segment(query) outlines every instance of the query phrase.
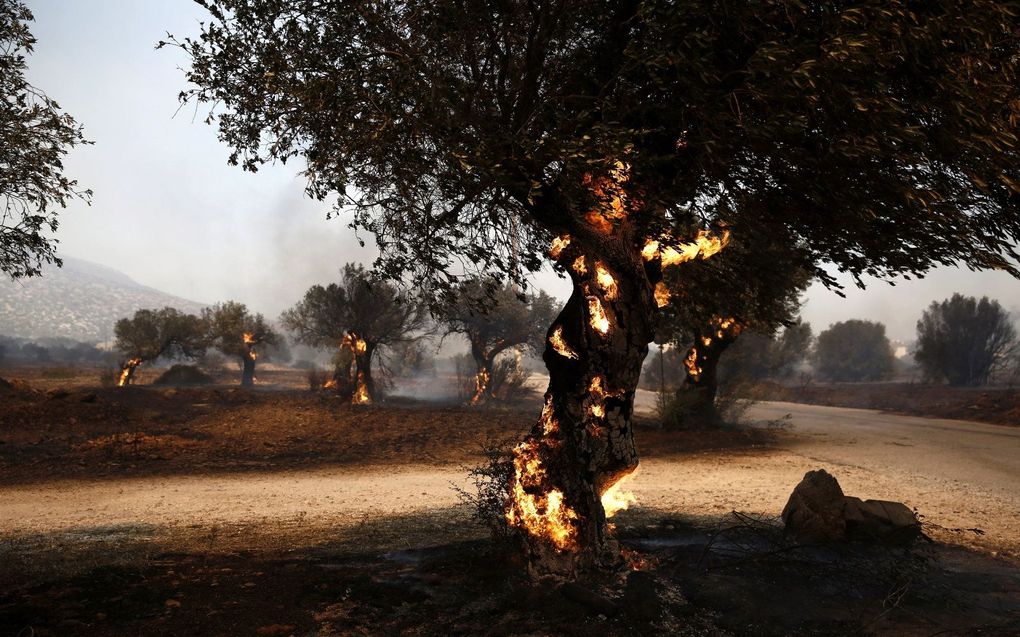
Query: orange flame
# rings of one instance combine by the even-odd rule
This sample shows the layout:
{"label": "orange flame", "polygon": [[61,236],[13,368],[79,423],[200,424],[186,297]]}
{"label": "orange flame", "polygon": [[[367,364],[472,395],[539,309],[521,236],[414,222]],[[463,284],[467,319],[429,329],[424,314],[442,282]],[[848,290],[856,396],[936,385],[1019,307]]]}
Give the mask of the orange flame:
{"label": "orange flame", "polygon": [[601,498],[601,502],[607,518],[610,518],[620,511],[628,509],[632,504],[636,504],[637,499],[633,492],[623,490],[622,488],[625,482],[629,481],[636,473],[636,471],[623,476],[602,493]]}
{"label": "orange flame", "polygon": [[547,476],[538,453],[539,441],[529,440],[517,445],[514,454],[514,475],[508,507],[505,515],[509,524],[522,528],[532,536],[545,539],[561,551],[577,549],[575,521],[578,515],[563,502],[563,492],[558,489],[544,489]]}
{"label": "orange flame", "polygon": [[603,291],[607,300],[613,300],[617,297],[618,291],[618,287],[615,279],[604,264],[600,261],[596,261],[595,266],[596,280]]}
{"label": "orange flame", "polygon": [[570,236],[565,234],[554,238],[549,251],[549,255],[553,260],[558,260],[563,250],[570,244],[571,240]]}
{"label": "orange flame", "polygon": [[601,376],[597,375],[590,381],[588,393],[593,400],[589,405],[588,410],[589,416],[595,418],[603,418],[605,415],[605,399],[611,395],[604,387],[605,379]]}
{"label": "orange flame", "polygon": [[563,325],[557,326],[549,337],[549,343],[556,352],[563,357],[575,360],[579,359],[579,355],[567,344],[563,337]]}
{"label": "orange flame", "polygon": [[684,364],[687,370],[688,375],[695,381],[699,379],[703,370],[697,365],[698,353],[696,347],[692,347],[688,353],[684,360]]}
{"label": "orange flame", "polygon": [[586,176],[585,182],[592,190],[599,202],[598,206],[587,213],[586,218],[589,224],[604,234],[608,234],[612,232],[615,226],[614,221],[626,217],[626,193],[622,185],[629,180],[629,167],[622,162],[616,161],[615,166],[607,176],[596,177]]}
{"label": "orange flame", "polygon": [[140,358],[132,358],[125,362],[118,381],[118,386],[121,387],[125,386],[130,380],[130,376],[132,371],[144,361]]}
{"label": "orange flame", "polygon": [[475,375],[475,392],[470,402],[471,405],[478,404],[484,397],[489,385],[490,377],[488,370],[482,369]]}
{"label": "orange flame", "polygon": [[337,387],[337,381],[334,379],[328,379],[322,386],[323,389],[333,389]]}
{"label": "orange flame", "polygon": [[357,388],[352,397],[352,404],[368,404],[372,402],[370,394],[369,394],[367,385],[364,379],[364,373],[359,371],[357,374]]}
{"label": "orange flame", "polygon": [[648,240],[642,250],[642,255],[645,260],[650,261],[659,258],[663,267],[685,263],[696,258],[707,259],[720,251],[729,243],[730,231],[726,229],[721,236],[712,236],[708,231],[699,230],[693,242],[662,247],[657,240]]}
{"label": "orange flame", "polygon": [[587,268],[585,260],[585,257],[582,255],[576,258],[573,263],[572,268],[577,274],[581,275],[585,275],[587,272]]}
{"label": "orange flame", "polygon": [[599,298],[595,296],[588,296],[589,322],[592,328],[604,336],[608,334],[610,326],[610,322]]}
{"label": "orange flame", "polygon": [[654,295],[657,307],[661,308],[666,307],[669,303],[671,298],[671,294],[665,284],[661,280],[655,284]]}

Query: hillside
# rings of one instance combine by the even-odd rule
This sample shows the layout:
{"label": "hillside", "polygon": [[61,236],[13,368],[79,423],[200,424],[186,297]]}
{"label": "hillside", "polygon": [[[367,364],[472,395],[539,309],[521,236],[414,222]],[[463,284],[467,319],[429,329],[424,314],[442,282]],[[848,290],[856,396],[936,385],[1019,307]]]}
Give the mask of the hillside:
{"label": "hillside", "polygon": [[113,339],[113,325],[117,319],[133,314],[138,309],[171,306],[183,311],[198,312],[204,304],[173,296],[136,282],[122,272],[92,262],[66,257],[62,268],[47,267],[42,276],[20,281],[0,280],[0,334],[23,338],[64,337],[87,342],[101,342]]}

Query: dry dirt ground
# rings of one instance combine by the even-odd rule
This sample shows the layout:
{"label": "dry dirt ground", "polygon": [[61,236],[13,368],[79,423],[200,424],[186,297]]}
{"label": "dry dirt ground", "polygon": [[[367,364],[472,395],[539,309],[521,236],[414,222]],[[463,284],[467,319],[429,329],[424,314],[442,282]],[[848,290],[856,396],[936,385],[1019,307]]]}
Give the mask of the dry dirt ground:
{"label": "dry dirt ground", "polygon": [[[991,474],[961,475],[967,454],[931,450],[954,446],[952,433],[926,446],[927,432],[896,421],[891,445],[880,430],[866,433],[868,414],[795,413],[797,406],[763,405],[755,416],[774,425],[715,432],[662,432],[647,418],[636,431],[644,462],[630,485],[640,504],[617,517],[618,533],[636,570],[628,569],[577,585],[534,584],[471,517],[451,486],[469,487],[465,467],[478,464],[481,443],[519,436],[537,415],[537,397],[518,406],[479,410],[396,398],[383,405],[357,408],[300,389],[300,373],[279,371],[271,384],[249,392],[226,386],[187,389],[99,388],[88,378],[47,379],[29,375],[32,387],[0,391],[0,635],[128,634],[260,635],[561,635],[844,635],[1020,635],[1020,530],[1017,526],[1020,453]],[[775,520],[789,492],[807,469],[829,468],[850,495],[906,501],[926,516],[933,541],[907,549],[858,546],[798,548],[786,543]],[[1017,449],[1016,437],[993,441],[995,449]],[[989,435],[970,430],[960,441]],[[1001,489],[985,488],[1001,478]]]}
{"label": "dry dirt ground", "polygon": [[851,383],[792,385],[765,384],[760,388],[763,399],[830,406],[881,410],[904,414],[950,419],[960,419],[1015,426],[1020,426],[1020,387],[955,387],[899,382],[882,383]]}

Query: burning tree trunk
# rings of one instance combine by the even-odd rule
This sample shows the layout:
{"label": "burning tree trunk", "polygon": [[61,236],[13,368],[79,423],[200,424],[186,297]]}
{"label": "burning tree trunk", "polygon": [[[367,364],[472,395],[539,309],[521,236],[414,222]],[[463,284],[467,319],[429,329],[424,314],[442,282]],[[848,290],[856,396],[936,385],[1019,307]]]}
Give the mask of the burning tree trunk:
{"label": "burning tree trunk", "polygon": [[257,357],[257,352],[255,348],[257,341],[254,335],[246,333],[243,338],[247,351],[242,357],[242,378],[241,385],[245,387],[249,387],[254,385],[255,377],[255,369]]}
{"label": "burning tree trunk", "polygon": [[714,424],[718,418],[715,405],[718,388],[718,364],[722,354],[737,338],[741,331],[741,327],[733,318],[721,319],[717,318],[699,332],[685,359],[686,376],[684,386],[677,390],[678,394],[684,393],[690,399],[684,404],[689,404],[689,417],[698,422],[705,424]]}
{"label": "burning tree trunk", "polygon": [[655,303],[638,249],[611,265],[585,257],[578,247],[562,252],[575,265],[571,270],[574,287],[571,297],[549,331],[544,357],[551,376],[541,420],[515,451],[515,471],[507,513],[510,523],[522,528],[524,547],[534,573],[574,574],[579,571],[615,565],[620,561],[618,546],[611,536],[602,499],[620,479],[634,471],[638,464],[631,423],[634,395],[643,362],[654,333]]}
{"label": "burning tree trunk", "polygon": [[549,255],[567,268],[574,286],[570,299],[549,330],[543,358],[550,373],[550,382],[541,419],[515,451],[514,470],[506,512],[509,523],[520,529],[523,547],[533,574],[575,575],[579,572],[618,565],[622,558],[612,535],[604,500],[617,499],[618,482],[637,468],[638,458],[634,443],[632,421],[634,398],[643,362],[654,336],[659,307],[669,302],[662,282],[662,268],[711,255],[723,248],[728,237],[712,238],[702,231],[693,242],[662,246],[646,237],[627,218],[624,193],[617,185],[627,178],[622,163],[614,179],[591,184],[594,191],[606,204],[586,214],[586,224],[555,240]]}
{"label": "burning tree trunk", "polygon": [[122,387],[132,383],[135,370],[143,361],[141,358],[132,358],[123,363],[122,368],[118,381],[118,386]]}
{"label": "burning tree trunk", "polygon": [[469,402],[473,405],[480,404],[492,396],[493,361],[496,355],[504,349],[499,346],[486,350],[482,344],[472,340],[471,347],[471,353],[476,365],[475,386],[474,392]]}
{"label": "burning tree trunk", "polygon": [[376,344],[359,339],[359,344],[355,351],[355,373],[354,377],[355,385],[354,393],[352,397],[352,404],[369,404],[375,400],[375,387],[371,370],[371,363]]}

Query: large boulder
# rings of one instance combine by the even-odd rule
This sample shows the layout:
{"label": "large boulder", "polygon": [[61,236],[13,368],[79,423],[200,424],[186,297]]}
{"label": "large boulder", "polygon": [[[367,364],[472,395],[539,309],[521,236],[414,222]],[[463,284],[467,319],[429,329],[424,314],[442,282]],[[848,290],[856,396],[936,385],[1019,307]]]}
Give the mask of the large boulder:
{"label": "large boulder", "polygon": [[852,540],[894,543],[908,543],[921,536],[921,527],[916,515],[912,510],[902,503],[876,500],[866,500],[844,495],[836,479],[824,470],[809,471],[792,493],[782,513],[787,534],[799,543],[822,543]]}
{"label": "large boulder", "polygon": [[820,470],[809,471],[793,491],[782,513],[782,517],[788,534],[800,543],[811,543],[843,540],[846,536],[846,521],[843,514],[845,496],[836,479],[826,471]]}

